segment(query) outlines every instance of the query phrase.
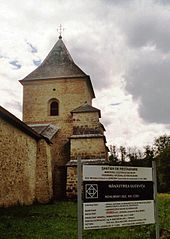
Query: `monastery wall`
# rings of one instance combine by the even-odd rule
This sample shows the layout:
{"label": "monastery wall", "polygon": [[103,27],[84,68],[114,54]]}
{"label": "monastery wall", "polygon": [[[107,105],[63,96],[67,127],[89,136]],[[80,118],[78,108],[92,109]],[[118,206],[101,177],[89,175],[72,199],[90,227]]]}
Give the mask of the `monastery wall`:
{"label": "monastery wall", "polygon": [[0,164],[0,206],[8,206],[16,204],[30,204],[34,202],[35,196],[35,177],[36,159],[37,143],[34,139],[5,121],[0,118],[0,137],[1,141]]}
{"label": "monastery wall", "polygon": [[[27,205],[31,204],[35,201],[46,202],[50,200],[51,195],[51,191],[52,185],[50,177],[50,162],[51,158],[49,152],[49,147],[43,139],[38,145],[38,152],[37,149],[37,141],[22,131],[6,121],[0,118],[0,146],[1,144],[0,161],[0,206],[10,206],[18,204],[23,204]],[[38,160],[36,159],[38,154]]]}
{"label": "monastery wall", "polygon": [[47,144],[45,140],[42,139],[38,141],[36,168],[36,184],[35,193],[36,201],[40,202],[41,203],[47,203],[51,200],[53,196],[52,183],[52,174],[51,155],[50,146]]}

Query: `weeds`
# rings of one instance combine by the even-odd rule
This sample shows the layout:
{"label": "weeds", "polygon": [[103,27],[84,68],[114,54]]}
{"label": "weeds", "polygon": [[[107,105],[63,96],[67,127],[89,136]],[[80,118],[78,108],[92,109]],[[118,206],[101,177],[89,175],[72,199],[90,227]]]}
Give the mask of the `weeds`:
{"label": "weeds", "polygon": [[[43,205],[24,206],[8,208],[0,208],[0,238],[3,239],[67,239],[77,239],[77,206],[76,202],[59,202],[55,204]],[[91,230],[83,231],[83,239],[150,239],[155,239],[155,225],[147,225],[145,226],[139,226],[120,228],[116,228],[96,230]],[[163,234],[161,239],[167,239],[168,231],[166,230],[170,230],[170,194],[160,194],[158,198],[160,228],[162,228]]]}

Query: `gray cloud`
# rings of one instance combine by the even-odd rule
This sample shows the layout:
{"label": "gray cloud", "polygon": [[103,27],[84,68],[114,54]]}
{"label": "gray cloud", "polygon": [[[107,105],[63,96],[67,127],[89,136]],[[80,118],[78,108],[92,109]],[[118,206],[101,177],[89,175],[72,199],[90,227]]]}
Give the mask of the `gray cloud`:
{"label": "gray cloud", "polygon": [[155,2],[160,4],[163,5],[161,4],[169,5],[170,4],[170,0],[155,0]]}
{"label": "gray cloud", "polygon": [[161,50],[164,52],[170,51],[170,30],[169,26],[170,20],[170,15],[168,16],[153,15],[151,14],[147,16],[143,15],[138,18],[133,22],[129,25],[127,24],[125,28],[126,28],[126,32],[128,41],[128,44],[132,47],[140,47],[150,45],[152,45]]}
{"label": "gray cloud", "polygon": [[[35,2],[32,0],[20,4],[20,11],[18,11],[18,0],[3,2],[0,11],[4,9],[4,15],[0,13],[2,32],[1,37],[3,48],[0,53],[1,56],[11,56],[7,59],[0,59],[5,64],[1,64],[2,68],[1,78],[5,88],[9,86],[16,92],[17,86],[11,87],[12,82],[28,73],[32,70],[33,64],[37,66],[39,63],[39,59],[43,59],[48,53],[57,39],[57,27],[61,23],[65,29],[63,35],[63,39],[77,65],[91,77],[94,86],[94,90],[99,92],[97,98],[103,107],[103,111],[102,120],[109,130],[111,140],[119,143],[127,140],[128,144],[138,138],[138,142],[142,142],[143,138],[150,138],[162,129],[168,130],[169,110],[167,102],[169,101],[169,85],[168,80],[169,72],[168,67],[170,36],[170,31],[169,24],[170,20],[169,9],[170,5],[168,0],[105,0],[83,1],[75,0],[74,4],[69,0],[42,0],[39,8],[35,8]],[[114,102],[122,102],[122,95],[119,90],[124,90],[121,80],[121,76],[125,76],[126,89],[131,100],[131,94],[135,102],[128,102],[114,107]],[[13,99],[12,95],[1,91],[5,98],[4,102],[7,102],[7,106],[11,109],[15,106],[18,110],[22,109],[18,102],[12,103]],[[17,59],[24,66],[19,70],[15,71],[9,67],[8,62],[14,59]],[[137,107],[139,101],[139,115],[146,121],[144,127],[143,121],[138,118]],[[164,125],[158,124],[146,124],[146,122],[166,123],[167,129]],[[113,89],[118,92],[115,98],[112,93]],[[28,46],[24,39],[28,39]],[[108,96],[103,94],[109,92]],[[143,133],[143,127],[146,129]],[[6,24],[10,21],[10,25]]]}
{"label": "gray cloud", "polygon": [[105,3],[109,5],[120,6],[126,6],[130,4],[134,4],[134,0],[105,0]]}
{"label": "gray cloud", "polygon": [[[170,74],[170,30],[169,26],[170,18],[170,9],[169,5],[165,5],[169,1],[160,2],[162,1],[151,1],[149,5],[147,1],[142,1],[141,7],[140,5],[130,6],[131,14],[128,19],[127,13],[121,20],[119,26],[126,40],[127,50],[128,48],[127,68],[125,72],[126,90],[132,95],[134,100],[139,103],[139,108],[138,106],[140,116],[147,122],[151,123],[168,124],[170,123],[170,107],[169,103],[170,99],[170,82],[169,78]],[[122,7],[120,11],[124,11]]]}
{"label": "gray cloud", "polygon": [[101,89],[109,86],[111,83],[109,76],[110,70],[110,65],[109,67],[110,61],[110,56],[108,52],[110,48],[110,43],[106,41],[105,45],[101,47],[99,47],[101,43],[100,41],[96,43],[96,39],[92,35],[90,44],[87,44],[85,39],[82,38],[81,40],[82,41],[77,44],[72,44],[72,49],[70,49],[72,55],[74,59],[76,64],[87,74],[90,75],[91,78],[95,88],[97,89]]}
{"label": "gray cloud", "polygon": [[150,122],[162,123],[166,124],[170,123],[170,82],[169,78],[170,74],[170,65],[169,67],[170,58],[164,58],[158,55],[157,55],[155,60],[155,54],[148,56],[148,54],[141,57],[135,62],[135,66],[132,66],[126,76],[127,83],[126,88],[133,96],[135,100],[140,100],[139,108],[139,112],[142,118],[147,121]]}

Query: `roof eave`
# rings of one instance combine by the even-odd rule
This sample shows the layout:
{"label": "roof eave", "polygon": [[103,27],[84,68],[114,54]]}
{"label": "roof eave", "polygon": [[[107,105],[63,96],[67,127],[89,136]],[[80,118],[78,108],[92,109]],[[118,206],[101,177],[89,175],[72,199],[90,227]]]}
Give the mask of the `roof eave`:
{"label": "roof eave", "polygon": [[7,110],[0,106],[1,113],[1,117],[7,121],[15,127],[20,129],[27,134],[33,138],[38,141],[39,140],[43,138],[49,143],[51,143],[48,139],[40,134],[37,133],[30,127],[22,121],[8,111]]}
{"label": "roof eave", "polygon": [[89,87],[91,91],[92,98],[96,98],[95,95],[93,88],[93,86],[89,75],[86,76],[88,80],[88,82],[87,82]]}

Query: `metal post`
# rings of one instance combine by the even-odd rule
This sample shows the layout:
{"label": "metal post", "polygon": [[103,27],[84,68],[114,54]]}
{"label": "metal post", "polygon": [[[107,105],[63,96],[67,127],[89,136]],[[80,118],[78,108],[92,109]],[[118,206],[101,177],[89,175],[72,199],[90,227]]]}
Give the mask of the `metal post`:
{"label": "metal post", "polygon": [[77,200],[78,222],[78,239],[82,239],[82,174],[81,159],[79,156],[77,159]]}
{"label": "metal post", "polygon": [[157,195],[157,182],[156,167],[156,162],[154,161],[152,161],[153,176],[154,188],[154,200],[155,206],[154,204],[155,216],[155,225],[156,235],[156,239],[159,239],[160,238],[159,225],[159,219],[158,210]]}

